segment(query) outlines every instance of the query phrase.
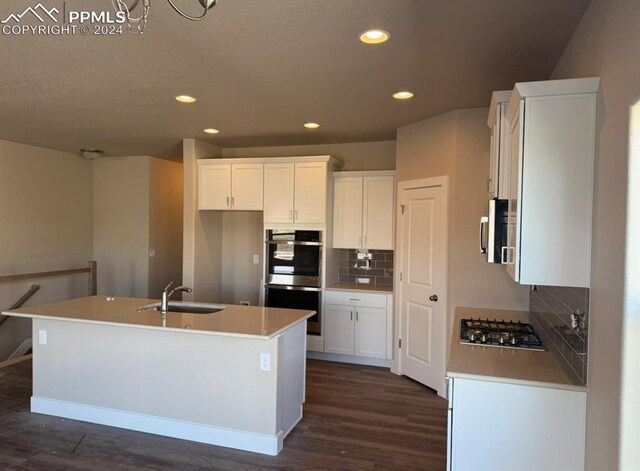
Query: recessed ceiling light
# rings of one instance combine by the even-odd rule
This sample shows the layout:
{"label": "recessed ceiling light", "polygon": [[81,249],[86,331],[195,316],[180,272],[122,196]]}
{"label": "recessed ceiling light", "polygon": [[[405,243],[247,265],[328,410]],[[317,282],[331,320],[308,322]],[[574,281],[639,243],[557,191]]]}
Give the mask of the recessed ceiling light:
{"label": "recessed ceiling light", "polygon": [[218,134],[219,132],[219,130],[212,128],[211,128],[204,129],[204,132],[210,134]]}
{"label": "recessed ceiling light", "polygon": [[320,127],[321,126],[317,123],[309,122],[304,124],[304,127],[310,129],[315,129]]}
{"label": "recessed ceiling light", "polygon": [[401,91],[396,93],[395,94],[394,92],[393,97],[398,100],[404,100],[412,98],[414,95],[412,92],[408,91]]}
{"label": "recessed ceiling light", "polygon": [[198,100],[197,99],[193,97],[186,95],[180,95],[175,97],[176,100],[182,103],[193,103]]}
{"label": "recessed ceiling light", "polygon": [[383,30],[377,29],[373,29],[364,32],[360,34],[359,38],[363,43],[370,44],[378,44],[386,42],[390,38],[390,34]]}

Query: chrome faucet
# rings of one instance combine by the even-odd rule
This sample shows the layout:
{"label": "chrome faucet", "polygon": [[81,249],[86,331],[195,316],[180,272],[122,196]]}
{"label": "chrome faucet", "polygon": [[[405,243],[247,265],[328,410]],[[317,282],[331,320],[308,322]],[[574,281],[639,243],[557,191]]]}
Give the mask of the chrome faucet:
{"label": "chrome faucet", "polygon": [[161,306],[160,308],[161,312],[166,313],[168,310],[168,304],[171,297],[174,293],[179,291],[188,292],[192,292],[192,289],[182,285],[172,289],[170,289],[173,283],[174,282],[170,282],[165,288],[162,294],[161,299]]}

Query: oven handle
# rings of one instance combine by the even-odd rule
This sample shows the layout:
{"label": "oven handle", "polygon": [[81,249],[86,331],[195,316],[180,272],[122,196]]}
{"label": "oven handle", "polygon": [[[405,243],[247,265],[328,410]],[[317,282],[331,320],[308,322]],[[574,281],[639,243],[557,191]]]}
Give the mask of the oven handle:
{"label": "oven handle", "polygon": [[266,240],[267,245],[268,244],[275,245],[290,245],[313,246],[317,246],[321,247],[323,244],[322,242],[302,241],[279,240]]}
{"label": "oven handle", "polygon": [[322,288],[312,287],[293,286],[285,285],[279,285],[265,284],[265,288],[270,289],[286,290],[297,291],[307,291],[318,292],[322,291]]}

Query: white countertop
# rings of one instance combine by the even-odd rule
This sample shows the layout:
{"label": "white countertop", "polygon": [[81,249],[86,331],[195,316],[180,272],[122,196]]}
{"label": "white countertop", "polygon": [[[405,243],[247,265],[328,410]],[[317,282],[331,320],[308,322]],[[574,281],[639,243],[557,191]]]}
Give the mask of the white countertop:
{"label": "white countertop", "polygon": [[[224,310],[211,314],[166,313],[166,326],[164,326],[161,312],[153,311],[137,312],[138,307],[159,302],[158,300],[138,298],[94,296],[66,301],[27,307],[1,313],[9,316],[63,320],[78,322],[98,323],[150,329],[172,330],[205,334],[268,339],[272,338],[296,324],[305,320],[316,313],[311,311],[251,306],[225,305]],[[170,304],[179,304],[173,300]]]}
{"label": "white countertop", "polygon": [[335,283],[328,286],[325,290],[350,291],[361,291],[378,292],[386,294],[393,294],[393,286],[391,285],[362,284],[358,283]]}
{"label": "white countertop", "polygon": [[492,318],[517,321],[529,322],[529,312],[479,308],[459,307],[456,308],[449,355],[447,366],[447,377],[491,381],[579,391],[588,391],[587,387],[583,385],[576,379],[567,374],[553,352],[549,351],[533,351],[517,349],[482,346],[459,343],[460,320],[464,318]]}

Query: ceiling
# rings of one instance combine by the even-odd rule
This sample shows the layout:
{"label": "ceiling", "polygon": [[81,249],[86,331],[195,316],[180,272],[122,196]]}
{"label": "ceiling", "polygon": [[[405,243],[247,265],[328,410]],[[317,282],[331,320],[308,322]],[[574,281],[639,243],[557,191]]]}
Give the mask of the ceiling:
{"label": "ceiling", "polygon": [[[89,36],[0,36],[0,139],[75,152],[84,147],[102,148],[108,155],[172,155],[183,138],[197,138],[224,147],[316,144],[396,139],[396,128],[455,109],[488,106],[492,90],[511,89],[516,81],[547,80],[590,0],[220,0],[203,22],[191,22],[178,16],[165,0],[152,0],[145,35]],[[390,42],[376,46],[364,45],[357,40],[360,32],[375,27],[391,32]],[[37,4],[38,0],[2,0],[0,7],[0,20]],[[66,9],[110,10],[111,0],[66,0]],[[413,99],[400,102],[390,96],[404,88],[416,93]],[[194,14],[200,10],[197,0],[173,0]],[[194,105],[179,104],[173,97],[185,93],[199,98]],[[63,0],[39,0],[47,7],[63,8]],[[321,124],[319,129],[307,130],[302,125],[310,120]],[[210,126],[221,131],[212,138],[202,132]]]}

